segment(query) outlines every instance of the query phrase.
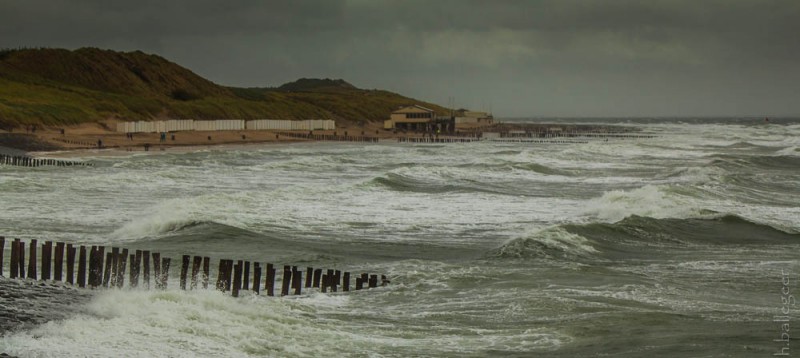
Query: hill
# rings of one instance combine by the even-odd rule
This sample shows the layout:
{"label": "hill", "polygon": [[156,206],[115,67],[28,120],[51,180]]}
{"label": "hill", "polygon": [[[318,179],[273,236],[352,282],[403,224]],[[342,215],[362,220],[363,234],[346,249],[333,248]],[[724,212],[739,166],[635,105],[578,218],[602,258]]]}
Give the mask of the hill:
{"label": "hill", "polygon": [[145,120],[171,118],[213,119],[226,118],[254,119],[259,118],[300,119],[316,118],[350,122],[372,122],[385,120],[391,111],[402,105],[419,104],[436,110],[442,114],[448,113],[445,108],[386,91],[360,89],[340,79],[302,79],[273,88],[238,88],[218,85],[162,57],[137,51],[121,52],[91,48],[83,48],[73,51],[61,49],[21,49],[0,51],[0,126],[9,127],[28,124],[65,125],[94,122],[111,118],[127,120]]}

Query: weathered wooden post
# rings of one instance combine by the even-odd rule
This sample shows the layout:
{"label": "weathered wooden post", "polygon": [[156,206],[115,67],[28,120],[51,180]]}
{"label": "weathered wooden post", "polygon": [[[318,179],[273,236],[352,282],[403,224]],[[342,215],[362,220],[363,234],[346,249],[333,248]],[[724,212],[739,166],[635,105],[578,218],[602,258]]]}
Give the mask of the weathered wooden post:
{"label": "weathered wooden post", "polygon": [[294,270],[293,272],[293,276],[292,280],[294,284],[294,294],[297,295],[301,295],[302,281],[302,271],[298,270]]}
{"label": "weathered wooden post", "polygon": [[226,268],[225,277],[226,278],[225,285],[225,292],[230,291],[232,287],[232,283],[233,281],[232,277],[234,266],[234,262],[232,259],[228,259],[226,264]]}
{"label": "weathered wooden post", "polygon": [[310,288],[312,286],[313,272],[313,268],[311,267],[307,267],[306,273],[305,286],[306,288]]}
{"label": "weathered wooden post", "polygon": [[117,277],[116,284],[119,289],[123,288],[124,284],[126,268],[127,268],[127,262],[129,254],[129,249],[123,249],[118,260]]}
{"label": "weathered wooden post", "polygon": [[284,265],[284,267],[282,279],[282,285],[281,296],[285,296],[289,294],[289,290],[291,281],[291,277],[292,273],[291,266],[287,265]]}
{"label": "weathered wooden post", "polygon": [[320,282],[322,273],[322,269],[316,269],[315,271],[314,269],[313,287],[318,288],[320,288]]}
{"label": "weathered wooden post", "polygon": [[52,241],[47,241],[42,244],[41,267],[41,280],[43,281],[50,280],[51,275],[52,261],[51,263],[52,257]]}
{"label": "weathered wooden post", "polygon": [[182,264],[180,274],[180,289],[182,290],[186,290],[187,278],[190,260],[190,255],[183,255],[182,258]]}
{"label": "weathered wooden post", "polygon": [[138,286],[138,282],[134,282],[134,279],[138,280],[138,272],[135,273],[136,269],[136,254],[134,253],[129,255],[130,264],[129,279],[129,287],[131,288],[135,288]]}
{"label": "weathered wooden post", "polygon": [[162,258],[162,263],[161,272],[160,287],[162,290],[166,290],[168,286],[169,272],[169,270],[171,262],[171,258]]}
{"label": "weathered wooden post", "polygon": [[350,272],[344,272],[343,279],[342,283],[343,291],[346,292],[350,291]]}
{"label": "weathered wooden post", "polygon": [[[107,281],[112,288],[116,286],[119,278],[120,266],[121,261],[120,258],[120,253],[119,248],[112,248],[111,259],[111,269],[109,273],[107,270],[106,274],[110,274],[110,278],[104,278],[104,287]],[[108,264],[105,266],[108,267]],[[108,254],[106,257],[108,258]]]}
{"label": "weathered wooden post", "polygon": [[338,290],[339,283],[341,278],[341,271],[339,270],[335,270],[334,273],[332,282],[331,287],[333,292],[337,292]]}
{"label": "weathered wooden post", "polygon": [[260,292],[260,286],[261,270],[262,272],[261,267],[259,262],[254,262],[253,267],[253,283],[252,287],[255,294],[259,294]]}
{"label": "weathered wooden post", "polygon": [[81,245],[79,252],[78,269],[78,273],[77,278],[79,287],[84,288],[86,285],[86,268],[87,251],[85,246]]}
{"label": "weathered wooden post", "polygon": [[242,284],[241,289],[245,290],[249,290],[249,284],[250,266],[250,262],[248,261],[244,261],[243,272]]}
{"label": "weathered wooden post", "polygon": [[197,289],[198,281],[198,275],[200,270],[200,266],[202,263],[202,257],[200,256],[194,256],[193,259],[191,275],[191,283],[190,287],[192,290]]}
{"label": "weathered wooden post", "polygon": [[66,251],[67,260],[66,265],[67,269],[66,276],[66,282],[70,284],[74,284],[74,267],[76,252],[76,248],[71,244],[67,244]]}
{"label": "weathered wooden post", "polygon": [[29,248],[29,254],[28,273],[27,277],[35,280],[37,277],[37,240],[33,239],[30,243]]}
{"label": "weathered wooden post", "polygon": [[210,274],[210,258],[208,257],[204,257],[203,260],[203,270],[202,285],[204,289],[207,289],[208,287],[209,278]]}
{"label": "weathered wooden post", "polygon": [[18,259],[19,243],[19,239],[16,239],[11,242],[10,270],[9,277],[12,279],[17,279],[19,270]]}
{"label": "weathered wooden post", "polygon": [[329,280],[327,274],[323,274],[321,280],[321,288],[320,288],[322,293],[326,293]]}
{"label": "weathered wooden post", "polygon": [[153,277],[155,289],[160,289],[161,279],[161,262],[162,264],[160,253],[155,252],[152,253],[153,263]]}
{"label": "weathered wooden post", "polygon": [[355,288],[356,290],[360,290],[363,289],[363,281],[361,277],[359,276],[360,277],[356,277],[356,284]]}
{"label": "weathered wooden post", "polygon": [[234,274],[232,292],[232,297],[238,297],[240,289],[242,284],[243,263],[240,259],[234,266]]}
{"label": "weathered wooden post", "polygon": [[148,250],[144,250],[142,253],[142,258],[143,272],[142,270],[144,288],[148,290],[150,289],[150,258],[151,252]]}
{"label": "weathered wooden post", "polygon": [[141,268],[143,251],[141,250],[136,250],[131,260],[131,275],[130,279],[131,283],[130,284],[132,288],[138,287],[141,272]]}
{"label": "weathered wooden post", "polygon": [[267,264],[266,275],[266,280],[265,287],[268,296],[274,296],[274,291],[275,277],[276,271],[274,268],[273,264],[269,263]]}
{"label": "weathered wooden post", "polygon": [[62,281],[63,273],[63,263],[65,247],[65,243],[61,242],[57,242],[55,247],[54,266],[54,281]]}
{"label": "weathered wooden post", "polygon": [[0,237],[0,276],[5,276],[3,275],[4,259],[4,253],[5,237],[1,236]]}
{"label": "weathered wooden post", "polygon": [[106,288],[111,284],[112,288],[115,284],[115,281],[111,282],[112,277],[116,278],[116,275],[113,275],[112,269],[116,269],[116,263],[118,255],[118,248],[112,248],[112,252],[106,253],[105,270],[104,268],[102,279],[102,286]]}
{"label": "weathered wooden post", "polygon": [[88,285],[92,288],[94,288],[98,285],[96,284],[98,272],[96,265],[97,265],[97,255],[99,254],[99,250],[97,246],[91,246],[89,253],[88,264]]}
{"label": "weathered wooden post", "polygon": [[217,281],[216,282],[216,289],[224,292],[225,287],[224,278],[225,267],[227,260],[224,259],[220,259],[220,260],[217,273],[218,273]]}
{"label": "weathered wooden post", "polygon": [[25,243],[17,239],[18,247],[17,253],[18,259],[17,258],[18,268],[18,277],[22,279],[26,278],[25,277]]}
{"label": "weathered wooden post", "polygon": [[326,274],[328,279],[327,284],[327,285],[331,290],[332,292],[336,292],[334,271],[333,269],[327,269],[327,273]]}
{"label": "weathered wooden post", "polygon": [[370,275],[369,282],[369,288],[376,288],[377,286],[378,279],[376,274],[372,274],[374,275]]}

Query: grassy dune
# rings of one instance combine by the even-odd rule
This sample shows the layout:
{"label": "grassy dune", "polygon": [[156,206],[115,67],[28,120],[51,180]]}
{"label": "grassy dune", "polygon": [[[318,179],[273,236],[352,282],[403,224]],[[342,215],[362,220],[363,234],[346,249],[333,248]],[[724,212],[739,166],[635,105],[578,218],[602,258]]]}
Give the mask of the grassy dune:
{"label": "grassy dune", "polygon": [[358,123],[381,121],[387,118],[389,113],[400,105],[419,104],[435,109],[443,114],[448,111],[439,106],[405,97],[388,91],[359,89],[342,80],[302,79],[274,88],[239,88],[217,85],[162,57],[141,52],[121,52],[91,48],[83,48],[74,51],[59,49],[0,50],[0,126],[7,127],[29,124],[68,125],[114,118],[129,120],[147,120],[159,118],[186,118],[203,119],[236,118],[246,119],[263,118],[297,119],[318,118]]}

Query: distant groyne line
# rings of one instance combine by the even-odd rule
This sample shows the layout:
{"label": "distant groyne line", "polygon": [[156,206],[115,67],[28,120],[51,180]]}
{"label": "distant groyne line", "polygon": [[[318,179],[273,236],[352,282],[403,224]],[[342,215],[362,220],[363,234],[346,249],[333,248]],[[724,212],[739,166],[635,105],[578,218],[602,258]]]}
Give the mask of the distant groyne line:
{"label": "distant groyne line", "polygon": [[[173,262],[171,258],[162,257],[160,253],[146,250],[132,250],[116,247],[75,245],[62,242],[45,241],[40,247],[36,239],[26,242],[15,238],[10,244],[9,278],[62,282],[82,288],[98,289],[103,288],[157,289],[166,290],[169,284],[169,272]],[[351,273],[335,269],[324,269],[307,267],[303,270],[297,266],[285,265],[280,275],[275,265],[268,263],[252,262],[243,260],[219,259],[215,282],[212,288],[238,297],[242,291],[252,291],[255,295],[263,292],[268,296],[301,295],[303,291],[332,292],[358,290],[386,285],[389,281],[385,275],[362,273],[355,277],[354,286],[351,286]],[[179,289],[184,290],[208,289],[212,275],[211,268],[211,258],[207,256],[182,255],[180,264]],[[5,276],[4,267],[5,237],[0,236],[0,276]],[[27,266],[25,260],[26,250],[28,254]]]}
{"label": "distant groyne line", "polygon": [[25,156],[16,156],[0,154],[0,165],[4,165],[28,167],[33,167],[54,166],[58,167],[79,166],[92,166],[92,164],[84,162],[53,159],[42,159]]}
{"label": "distant groyne line", "polygon": [[335,132],[332,134],[313,134],[313,132],[306,133],[290,132],[276,132],[276,135],[293,138],[314,140],[319,141],[329,141],[352,142],[360,142],[375,143],[379,142],[379,137],[359,136],[348,136],[345,131],[345,135],[339,135]]}

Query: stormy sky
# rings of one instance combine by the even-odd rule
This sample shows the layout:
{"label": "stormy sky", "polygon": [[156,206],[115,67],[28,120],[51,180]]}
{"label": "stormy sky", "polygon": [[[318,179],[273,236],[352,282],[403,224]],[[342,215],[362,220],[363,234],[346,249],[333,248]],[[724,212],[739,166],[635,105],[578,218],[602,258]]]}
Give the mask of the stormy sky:
{"label": "stormy sky", "polygon": [[712,0],[634,1],[630,0],[580,1],[567,0],[491,1],[456,0],[398,1],[352,0],[285,1],[131,0],[0,0],[0,47],[59,47],[72,49],[85,46],[156,53],[218,83],[233,86],[275,86],[301,77],[342,78],[361,88],[385,89],[447,106],[452,97],[457,107],[490,110],[500,117],[555,116],[726,116],[800,115],[800,0]]}

